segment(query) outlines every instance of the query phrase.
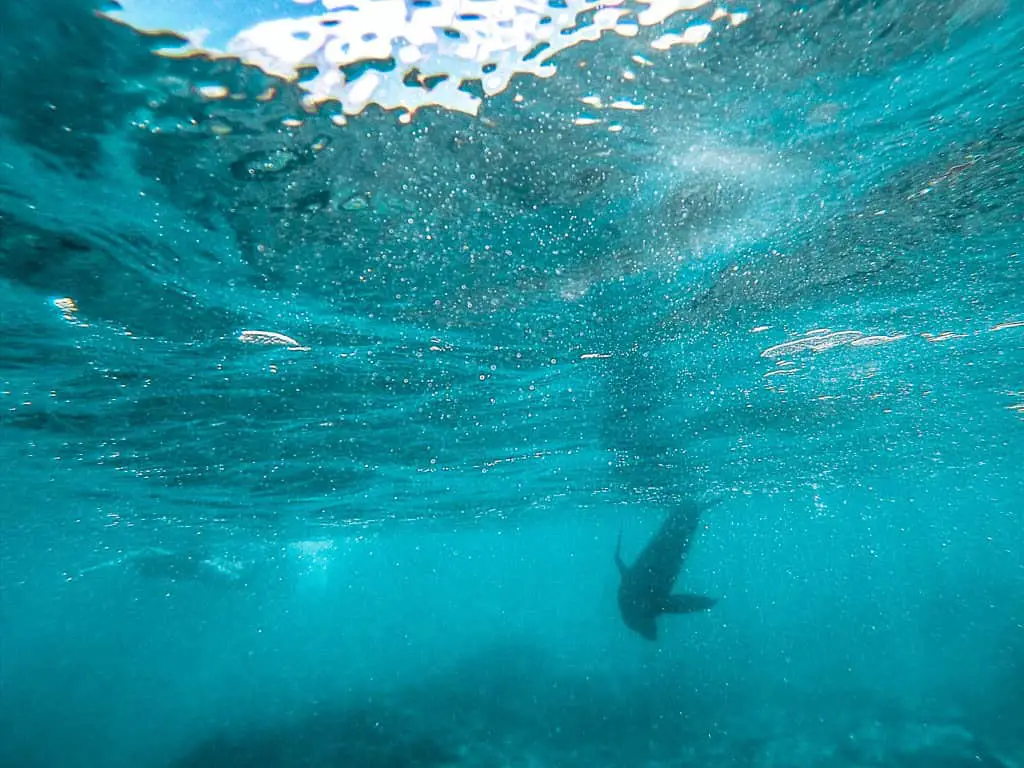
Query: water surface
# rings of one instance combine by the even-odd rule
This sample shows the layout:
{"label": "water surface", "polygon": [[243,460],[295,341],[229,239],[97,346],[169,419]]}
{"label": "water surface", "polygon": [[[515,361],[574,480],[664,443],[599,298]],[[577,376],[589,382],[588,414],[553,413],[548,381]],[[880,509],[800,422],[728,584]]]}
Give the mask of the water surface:
{"label": "water surface", "polygon": [[[453,17],[449,5],[127,2],[121,11],[67,1],[0,10],[4,95],[0,102],[0,256],[2,516],[2,762],[19,766],[655,766],[1016,766],[1024,763],[1019,725],[1024,707],[1024,263],[1024,17],[1014,3],[993,0],[707,4],[477,3]],[[666,619],[655,646],[628,632],[616,612],[615,535],[634,553],[674,504],[715,499],[681,577],[685,589],[720,598],[711,613]],[[350,62],[365,25],[391,56]],[[558,43],[529,57],[550,26]]]}

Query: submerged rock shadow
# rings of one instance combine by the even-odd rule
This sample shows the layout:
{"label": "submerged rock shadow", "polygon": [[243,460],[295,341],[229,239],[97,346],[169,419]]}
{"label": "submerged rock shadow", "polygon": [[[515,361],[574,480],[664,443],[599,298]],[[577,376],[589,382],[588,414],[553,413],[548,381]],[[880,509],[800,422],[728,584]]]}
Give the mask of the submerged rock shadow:
{"label": "submerged rock shadow", "polygon": [[566,661],[527,645],[510,644],[492,647],[429,672],[420,680],[389,690],[365,690],[346,699],[313,704],[305,712],[292,712],[276,722],[252,722],[247,727],[208,734],[168,768],[261,768],[358,766],[362,768],[471,768],[630,766],[798,768],[845,768],[849,766],[984,766],[988,768],[1012,768],[1019,765],[1012,744],[992,745],[956,719],[929,718],[926,712],[882,712],[876,702],[859,711],[840,711],[827,722],[820,721],[820,712],[800,725],[798,700],[778,710],[772,718],[758,726],[754,712],[714,711],[713,697],[680,682],[656,687],[593,670],[569,667]]}
{"label": "submerged rock shadow", "polygon": [[505,768],[509,766],[635,765],[657,751],[659,758],[677,754],[684,729],[662,727],[657,711],[659,702],[635,701],[634,690],[619,690],[610,678],[560,666],[557,660],[529,647],[512,645],[493,648],[429,673],[421,680],[394,690],[363,692],[348,700],[326,702],[272,724],[254,722],[244,728],[220,731],[207,736],[171,764],[170,768],[259,768],[357,766],[364,768],[471,766],[475,768]]}
{"label": "submerged rock shadow", "polygon": [[454,744],[445,734],[431,733],[406,715],[385,705],[379,708],[367,705],[347,710],[343,708],[316,711],[293,722],[266,727],[253,727],[245,731],[219,733],[199,744],[186,755],[172,763],[173,768],[284,768],[288,766],[359,766],[367,768],[428,768],[455,764],[459,760]]}

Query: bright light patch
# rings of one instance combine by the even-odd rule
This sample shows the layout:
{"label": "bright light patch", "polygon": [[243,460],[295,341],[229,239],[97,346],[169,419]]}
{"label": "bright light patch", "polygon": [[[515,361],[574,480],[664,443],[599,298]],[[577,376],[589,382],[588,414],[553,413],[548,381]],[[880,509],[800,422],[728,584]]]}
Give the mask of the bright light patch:
{"label": "bright light patch", "polygon": [[641,0],[650,7],[638,14],[638,20],[641,25],[648,26],[663,22],[670,16],[680,11],[695,10],[707,5],[710,0]]}
{"label": "bright light patch", "polygon": [[625,100],[619,100],[609,104],[610,108],[625,111],[643,111],[646,106]]}
{"label": "bright light patch", "polygon": [[[479,82],[486,97],[504,92],[515,75],[554,76],[556,55],[581,43],[598,41],[606,33],[632,38],[641,27],[659,25],[677,13],[697,10],[709,4],[709,0],[565,0],[556,4],[545,0],[435,0],[429,4],[394,0],[321,0],[322,13],[263,21],[238,32],[219,48],[209,46],[205,33],[187,33],[188,45],[166,54],[180,56],[201,52],[216,56],[233,56],[281,78],[296,80],[300,72],[313,70],[316,74],[298,84],[306,92],[308,108],[330,101],[340,102],[344,114],[355,115],[371,104],[411,115],[419,108],[430,105],[476,115],[482,99],[462,88],[466,83]],[[711,24],[701,23],[685,28],[684,33],[659,37],[665,49],[674,44],[699,45],[711,33]],[[227,90],[205,85],[203,95],[211,99],[226,98]],[[646,67],[652,63],[635,54],[632,61]],[[360,65],[374,61],[373,69]],[[735,24],[736,13],[727,16]]]}
{"label": "bright light patch", "polygon": [[301,346],[298,341],[286,335],[270,331],[250,330],[245,330],[239,335],[238,340],[244,343],[268,346],[285,346],[291,351],[309,351],[309,347]]}

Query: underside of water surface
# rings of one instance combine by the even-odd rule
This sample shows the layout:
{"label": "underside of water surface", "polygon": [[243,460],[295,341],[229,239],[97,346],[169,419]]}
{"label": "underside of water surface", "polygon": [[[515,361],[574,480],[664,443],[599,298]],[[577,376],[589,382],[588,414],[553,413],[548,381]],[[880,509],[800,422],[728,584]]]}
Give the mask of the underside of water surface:
{"label": "underside of water surface", "polygon": [[[58,2],[0,6],[0,544],[0,764],[28,768],[395,767],[1022,768],[1024,759],[1024,12],[1014,0],[763,0],[744,5],[693,0],[273,0]],[[656,614],[656,640],[635,629],[643,612]]]}

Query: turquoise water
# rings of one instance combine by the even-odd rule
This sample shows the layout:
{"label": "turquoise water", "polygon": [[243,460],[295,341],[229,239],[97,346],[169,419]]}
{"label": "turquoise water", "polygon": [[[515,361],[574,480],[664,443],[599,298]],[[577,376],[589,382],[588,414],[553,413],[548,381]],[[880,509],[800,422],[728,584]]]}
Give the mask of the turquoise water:
{"label": "turquoise water", "polygon": [[[372,104],[340,121],[336,102],[311,115],[300,103],[310,73],[290,84],[235,59],[156,55],[175,40],[132,28],[213,29],[217,43],[258,20],[290,15],[289,4],[126,4],[125,25],[66,0],[39,9],[7,3],[0,11],[0,110],[1,472],[0,764],[21,767],[394,766],[1021,767],[1024,755],[1024,12],[1012,1],[751,3],[742,21],[702,8],[561,50],[550,78],[518,73],[473,114],[434,106],[403,119]],[[615,537],[630,560],[674,508],[711,501],[679,578],[679,590],[717,597],[711,611],[661,618],[655,644],[628,631],[616,607]],[[713,30],[701,44],[651,47],[660,36],[704,28]]]}

